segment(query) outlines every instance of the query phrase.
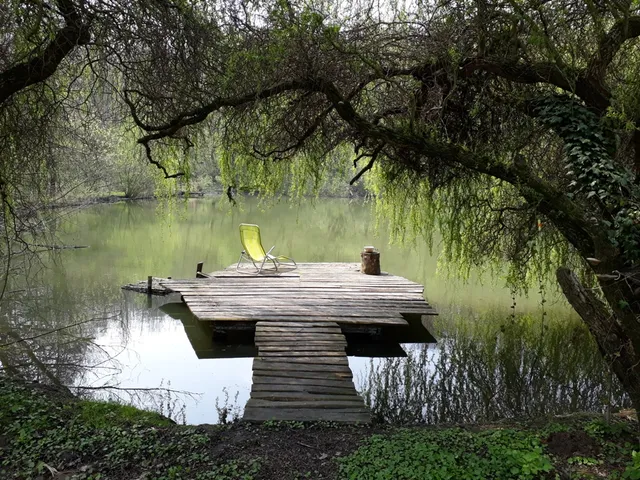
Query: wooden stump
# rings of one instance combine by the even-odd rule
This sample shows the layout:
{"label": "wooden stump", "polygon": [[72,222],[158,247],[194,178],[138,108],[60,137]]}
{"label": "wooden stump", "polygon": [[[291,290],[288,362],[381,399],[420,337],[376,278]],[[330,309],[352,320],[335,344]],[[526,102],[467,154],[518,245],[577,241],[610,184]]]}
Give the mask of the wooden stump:
{"label": "wooden stump", "polygon": [[361,269],[362,273],[370,275],[380,275],[381,271],[380,264],[380,252],[362,252],[361,255],[362,260]]}

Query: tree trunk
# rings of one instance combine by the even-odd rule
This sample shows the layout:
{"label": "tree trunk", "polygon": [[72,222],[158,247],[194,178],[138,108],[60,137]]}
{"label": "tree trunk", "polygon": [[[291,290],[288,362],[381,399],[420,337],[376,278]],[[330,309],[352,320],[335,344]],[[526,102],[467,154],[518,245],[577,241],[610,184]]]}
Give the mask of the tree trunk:
{"label": "tree trunk", "polygon": [[583,320],[594,337],[603,356],[629,395],[635,409],[640,413],[640,353],[635,349],[632,341],[619,322],[615,314],[599,299],[590,291],[584,288],[575,274],[567,268],[558,268],[557,273],[557,278],[566,298]]}

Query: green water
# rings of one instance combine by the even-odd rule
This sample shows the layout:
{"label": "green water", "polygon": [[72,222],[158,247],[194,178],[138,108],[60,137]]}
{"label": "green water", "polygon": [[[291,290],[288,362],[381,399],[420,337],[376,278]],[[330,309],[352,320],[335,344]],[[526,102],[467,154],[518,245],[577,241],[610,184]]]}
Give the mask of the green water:
{"label": "green water", "polygon": [[[251,358],[231,358],[240,351],[228,350],[228,358],[200,360],[191,344],[196,336],[207,342],[206,334],[163,313],[157,308],[166,300],[123,292],[119,286],[152,276],[193,278],[197,262],[204,261],[204,271],[213,271],[236,263],[240,250],[238,223],[258,223],[261,227],[265,246],[302,262],[357,262],[363,245],[375,245],[381,252],[382,269],[425,285],[425,297],[442,313],[429,328],[440,337],[439,345],[407,346],[408,359],[349,358],[358,388],[365,393],[378,418],[400,421],[453,421],[601,409],[610,396],[617,403],[624,401],[584,328],[551,287],[545,287],[545,308],[543,313],[539,294],[514,300],[499,278],[466,282],[437,274],[437,244],[432,253],[423,245],[408,246],[390,245],[385,230],[376,231],[369,206],[358,201],[320,199],[313,204],[291,207],[283,203],[265,209],[252,199],[233,209],[222,199],[200,199],[176,204],[168,215],[154,202],[94,206],[69,215],[57,224],[56,242],[90,248],[59,251],[40,262],[29,261],[29,275],[14,284],[0,311],[0,329],[5,347],[0,348],[0,360],[5,371],[31,378],[81,387],[80,394],[107,396],[151,407],[190,423],[216,422],[225,397],[241,408],[248,397],[251,379]],[[134,390],[160,387],[171,390]],[[29,339],[14,343],[11,338]]]}

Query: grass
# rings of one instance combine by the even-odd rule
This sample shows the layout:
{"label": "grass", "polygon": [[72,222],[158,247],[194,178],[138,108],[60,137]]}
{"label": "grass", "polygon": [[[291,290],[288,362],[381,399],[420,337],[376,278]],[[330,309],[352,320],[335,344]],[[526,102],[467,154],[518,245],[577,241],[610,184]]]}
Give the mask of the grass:
{"label": "grass", "polygon": [[79,410],[78,420],[85,425],[96,429],[109,427],[120,424],[120,425],[135,424],[143,426],[169,426],[174,424],[174,422],[156,412],[144,411],[128,405],[123,405],[111,402],[93,401],[89,401],[81,400],[74,404],[73,408]]}
{"label": "grass", "polygon": [[400,428],[391,426],[347,427],[329,423],[267,422],[261,427],[243,424],[198,427],[177,425],[159,414],[117,404],[74,399],[44,388],[15,384],[0,375],[0,479],[66,478],[73,479],[215,480],[306,479],[408,480],[415,479],[599,479],[640,480],[640,450],[637,433],[627,421],[607,423],[594,416],[579,416],[553,421],[538,421],[527,424],[495,425],[470,428]]}

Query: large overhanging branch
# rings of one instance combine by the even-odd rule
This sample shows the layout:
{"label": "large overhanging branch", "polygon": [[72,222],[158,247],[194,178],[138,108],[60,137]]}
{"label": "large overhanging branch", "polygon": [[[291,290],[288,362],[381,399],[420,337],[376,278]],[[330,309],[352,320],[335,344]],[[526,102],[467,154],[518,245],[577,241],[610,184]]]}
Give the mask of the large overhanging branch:
{"label": "large overhanging branch", "polygon": [[83,21],[74,3],[70,0],[56,0],[61,14],[65,20],[65,26],[58,31],[46,47],[41,51],[34,51],[29,60],[18,64],[0,73],[0,105],[16,93],[23,89],[47,79],[56,71],[62,60],[78,46],[87,44],[90,40],[89,26]]}
{"label": "large overhanging branch", "polygon": [[175,136],[182,128],[198,124],[206,120],[210,114],[227,107],[238,107],[258,100],[262,100],[290,91],[303,89],[304,85],[297,81],[288,81],[276,85],[270,88],[252,92],[235,97],[218,98],[208,104],[194,110],[183,113],[161,127],[154,127],[141,120],[134,102],[125,94],[124,99],[131,111],[133,119],[137,126],[146,131],[154,131],[139,139],[138,143],[144,146],[148,161],[164,172],[165,178],[175,178],[184,175],[184,172],[169,173],[161,163],[153,158],[151,147],[151,142],[158,140]]}
{"label": "large overhanging branch", "polygon": [[499,59],[479,58],[474,58],[466,61],[462,66],[462,73],[467,76],[477,71],[483,71],[516,83],[525,84],[532,84],[543,83],[557,87],[565,91],[576,95],[583,100],[585,104],[601,114],[605,113],[610,103],[610,93],[599,83],[595,82],[583,71],[570,72],[561,70],[555,63],[526,63],[519,61]]}
{"label": "large overhanging branch", "polygon": [[582,209],[562,192],[549,183],[539,177],[525,165],[510,165],[475,153],[453,144],[437,141],[426,136],[413,133],[406,130],[397,130],[371,123],[357,113],[350,102],[346,100],[332,83],[323,79],[313,79],[308,81],[308,88],[324,93],[342,119],[361,135],[399,148],[408,149],[426,157],[437,158],[444,162],[494,177],[509,183],[516,187],[525,200],[539,211],[555,221],[557,227],[582,254],[597,253],[602,257],[608,256],[610,245],[605,235],[585,219]]}
{"label": "large overhanging branch", "polygon": [[514,82],[527,84],[544,83],[551,84],[567,91],[573,91],[574,87],[568,77],[560,70],[558,66],[552,63],[547,63],[527,64],[517,61],[512,61],[500,59],[482,58],[474,58],[466,61],[462,66],[462,72],[467,76],[476,71],[483,71]]}

